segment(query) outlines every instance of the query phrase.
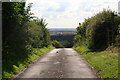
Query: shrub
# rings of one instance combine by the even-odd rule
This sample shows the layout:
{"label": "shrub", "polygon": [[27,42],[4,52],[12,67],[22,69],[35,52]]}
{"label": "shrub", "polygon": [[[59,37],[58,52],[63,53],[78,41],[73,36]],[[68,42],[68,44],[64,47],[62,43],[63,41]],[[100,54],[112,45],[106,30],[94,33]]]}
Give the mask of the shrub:
{"label": "shrub", "polygon": [[61,44],[59,44],[61,43],[55,40],[53,42],[52,40],[52,45],[57,48],[63,48],[65,47]]}

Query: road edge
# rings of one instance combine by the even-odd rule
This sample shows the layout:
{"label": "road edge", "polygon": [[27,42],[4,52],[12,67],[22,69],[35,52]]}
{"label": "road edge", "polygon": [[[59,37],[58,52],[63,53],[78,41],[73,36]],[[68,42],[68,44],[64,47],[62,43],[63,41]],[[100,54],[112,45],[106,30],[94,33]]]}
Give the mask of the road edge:
{"label": "road edge", "polygon": [[26,70],[31,66],[38,61],[44,56],[48,53],[52,51],[53,50],[55,50],[53,49],[51,50],[50,50],[43,55],[38,58],[37,59],[33,61],[29,64],[23,68],[17,73],[13,76],[15,77],[12,77],[12,80],[14,80],[16,78]]}
{"label": "road edge", "polygon": [[95,76],[96,74],[98,78],[102,78],[98,73],[96,69],[84,58],[82,54],[81,54],[76,50],[72,48],[72,49],[78,53],[84,60],[88,66],[95,74]]}

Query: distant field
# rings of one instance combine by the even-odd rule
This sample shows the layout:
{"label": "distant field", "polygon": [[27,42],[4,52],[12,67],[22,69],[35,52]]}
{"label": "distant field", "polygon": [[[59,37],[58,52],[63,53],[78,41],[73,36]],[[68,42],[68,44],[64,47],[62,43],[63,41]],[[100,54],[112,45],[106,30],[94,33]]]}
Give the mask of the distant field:
{"label": "distant field", "polygon": [[74,28],[49,28],[49,32],[51,33],[52,32],[76,32],[76,29]]}
{"label": "distant field", "polygon": [[73,39],[76,32],[76,29],[74,28],[53,28],[49,29],[51,36],[51,40],[56,40],[60,42],[63,46],[68,47],[72,47],[73,45]]}
{"label": "distant field", "polygon": [[51,32],[50,35],[75,35],[77,33],[75,32]]}

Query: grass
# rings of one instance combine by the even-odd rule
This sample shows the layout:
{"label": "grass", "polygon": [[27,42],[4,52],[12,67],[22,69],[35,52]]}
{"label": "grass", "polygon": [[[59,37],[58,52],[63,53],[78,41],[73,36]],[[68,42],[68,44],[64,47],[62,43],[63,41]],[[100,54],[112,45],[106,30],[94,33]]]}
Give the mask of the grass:
{"label": "grass", "polygon": [[79,47],[81,46],[74,48],[76,50],[81,54],[82,54],[82,55],[88,62],[89,63],[90,63],[102,78],[118,78],[118,54],[116,53],[108,53],[104,51],[102,52],[89,52],[91,51],[84,46]]}
{"label": "grass", "polygon": [[13,61],[9,61],[5,64],[7,65],[4,65],[2,73],[2,79],[5,80],[9,78],[15,77],[13,76],[18,73],[18,72],[29,64],[37,59],[42,56],[49,51],[55,48],[52,46],[48,46],[50,47],[38,48],[33,48],[32,53],[29,55],[28,56],[26,59],[17,59]]}

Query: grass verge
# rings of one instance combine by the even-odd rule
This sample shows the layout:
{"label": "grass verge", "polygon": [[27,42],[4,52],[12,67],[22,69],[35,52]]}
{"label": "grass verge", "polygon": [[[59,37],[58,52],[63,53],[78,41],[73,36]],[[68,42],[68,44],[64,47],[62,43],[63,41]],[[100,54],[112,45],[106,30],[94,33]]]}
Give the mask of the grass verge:
{"label": "grass verge", "polygon": [[10,61],[6,62],[6,66],[5,64],[2,70],[2,80],[6,80],[6,79],[14,77],[15,73],[16,74],[22,69],[28,65],[32,62],[34,61],[45,54],[46,53],[51,50],[55,48],[52,46],[48,46],[50,47],[38,48],[33,48],[31,54],[29,55],[28,56],[26,59],[17,59],[13,61]]}
{"label": "grass verge", "polygon": [[78,51],[88,62],[89,63],[90,63],[102,78],[118,78],[118,54],[116,53],[108,53],[104,51],[102,52],[89,52],[91,51],[84,46],[80,46],[78,47],[74,47],[74,49]]}

